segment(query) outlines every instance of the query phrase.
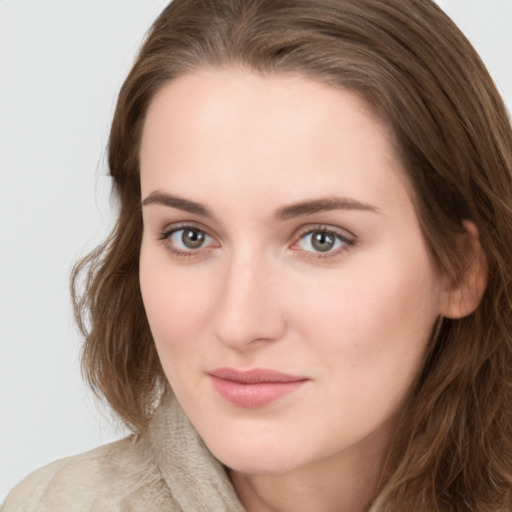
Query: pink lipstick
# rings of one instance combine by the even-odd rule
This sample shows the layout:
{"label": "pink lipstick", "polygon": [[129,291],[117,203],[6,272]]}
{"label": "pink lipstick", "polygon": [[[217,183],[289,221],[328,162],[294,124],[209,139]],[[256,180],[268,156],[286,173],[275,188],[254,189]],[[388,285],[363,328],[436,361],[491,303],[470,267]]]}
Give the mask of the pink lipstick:
{"label": "pink lipstick", "polygon": [[213,385],[216,390],[222,397],[236,406],[247,408],[255,408],[262,407],[287,395],[302,387],[309,379],[301,376],[297,376],[286,374],[272,370],[262,369],[255,369],[247,371],[242,371],[229,368],[219,368],[209,372]]}

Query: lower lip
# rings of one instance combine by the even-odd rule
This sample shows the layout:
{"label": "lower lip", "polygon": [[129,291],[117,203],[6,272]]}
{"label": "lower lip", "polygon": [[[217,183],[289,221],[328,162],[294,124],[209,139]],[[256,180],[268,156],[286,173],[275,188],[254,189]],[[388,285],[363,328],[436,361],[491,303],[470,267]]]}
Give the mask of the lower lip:
{"label": "lower lip", "polygon": [[297,390],[307,382],[306,380],[287,382],[276,382],[244,383],[211,376],[214,388],[221,396],[236,406],[247,408],[256,408],[263,407]]}

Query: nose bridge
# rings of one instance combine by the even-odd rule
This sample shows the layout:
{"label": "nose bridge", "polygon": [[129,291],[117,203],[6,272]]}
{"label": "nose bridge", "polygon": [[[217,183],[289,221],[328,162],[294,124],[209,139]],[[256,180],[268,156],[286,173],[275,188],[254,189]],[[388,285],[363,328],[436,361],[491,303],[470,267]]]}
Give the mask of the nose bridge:
{"label": "nose bridge", "polygon": [[234,251],[227,260],[223,277],[219,291],[218,301],[216,311],[216,336],[224,344],[240,350],[257,341],[274,340],[282,335],[284,327],[284,321],[278,299],[279,295],[274,278],[274,271],[269,261],[262,253],[247,246]]}

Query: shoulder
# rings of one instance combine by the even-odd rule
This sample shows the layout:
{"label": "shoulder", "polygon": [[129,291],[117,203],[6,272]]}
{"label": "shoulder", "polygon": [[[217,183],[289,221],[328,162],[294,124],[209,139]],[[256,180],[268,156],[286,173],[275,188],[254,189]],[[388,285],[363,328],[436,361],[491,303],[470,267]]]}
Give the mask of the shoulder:
{"label": "shoulder", "polygon": [[171,511],[175,510],[169,491],[158,468],[154,463],[145,442],[140,439],[130,437],[105,445],[85,453],[57,461],[34,472],[27,477],[11,491],[2,507],[2,512],[83,512],[95,510],[110,512],[154,510]]}

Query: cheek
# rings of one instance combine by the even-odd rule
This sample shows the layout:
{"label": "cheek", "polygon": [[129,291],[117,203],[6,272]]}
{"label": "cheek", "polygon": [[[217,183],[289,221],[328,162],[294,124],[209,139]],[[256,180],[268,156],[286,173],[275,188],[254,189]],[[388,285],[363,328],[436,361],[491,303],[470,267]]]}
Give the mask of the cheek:
{"label": "cheek", "polygon": [[290,294],[290,298],[296,305],[291,307],[300,313],[301,323],[322,332],[330,332],[340,338],[357,340],[361,333],[372,330],[381,335],[375,340],[385,338],[386,333],[398,332],[408,333],[412,336],[419,331],[425,331],[437,315],[437,293],[432,283],[433,276],[422,278],[415,271],[405,272],[403,268],[387,268],[385,272],[349,272],[337,279],[330,279],[324,286],[310,287],[307,294]]}
{"label": "cheek", "polygon": [[200,339],[199,332],[204,325],[208,309],[208,304],[212,303],[208,289],[207,282],[199,274],[191,278],[188,273],[178,269],[174,269],[158,258],[147,254],[142,249],[140,263],[140,287],[146,313],[157,349],[164,365],[166,358],[170,360],[173,352],[192,350]]}
{"label": "cheek", "polygon": [[394,415],[403,401],[421,368],[425,352],[437,315],[437,295],[434,276],[430,272],[430,265],[423,267],[424,272],[418,271],[421,265],[387,265],[384,272],[375,267],[364,274],[354,271],[344,279],[333,285],[329,301],[324,293],[310,297],[310,301],[301,305],[303,329],[309,329],[306,336],[315,350],[315,355],[322,358],[323,374],[327,380],[330,391],[325,407],[334,425],[347,425],[347,411],[350,411],[350,426],[347,431],[353,433],[369,431]]}
{"label": "cheek", "polygon": [[439,297],[434,271],[427,257],[421,252],[408,259],[393,257],[352,266],[337,277],[312,288],[305,298],[296,296],[296,311],[300,311],[300,325],[303,330],[303,337],[311,342],[331,370],[331,375],[346,376],[347,381],[363,383],[367,381],[369,387],[380,378],[398,385],[400,380],[405,388],[419,369],[434,324],[438,315]]}
{"label": "cheek", "polygon": [[186,283],[177,275],[163,269],[160,273],[157,266],[145,265],[141,259],[140,274],[140,284],[145,309],[159,359],[167,379],[177,396],[186,396],[187,388],[186,384],[190,385],[191,376],[195,376],[197,367],[202,365],[202,360],[205,353],[202,344],[203,337],[200,331],[205,322],[204,318],[208,293],[197,293],[197,287],[190,287],[190,282]]}

